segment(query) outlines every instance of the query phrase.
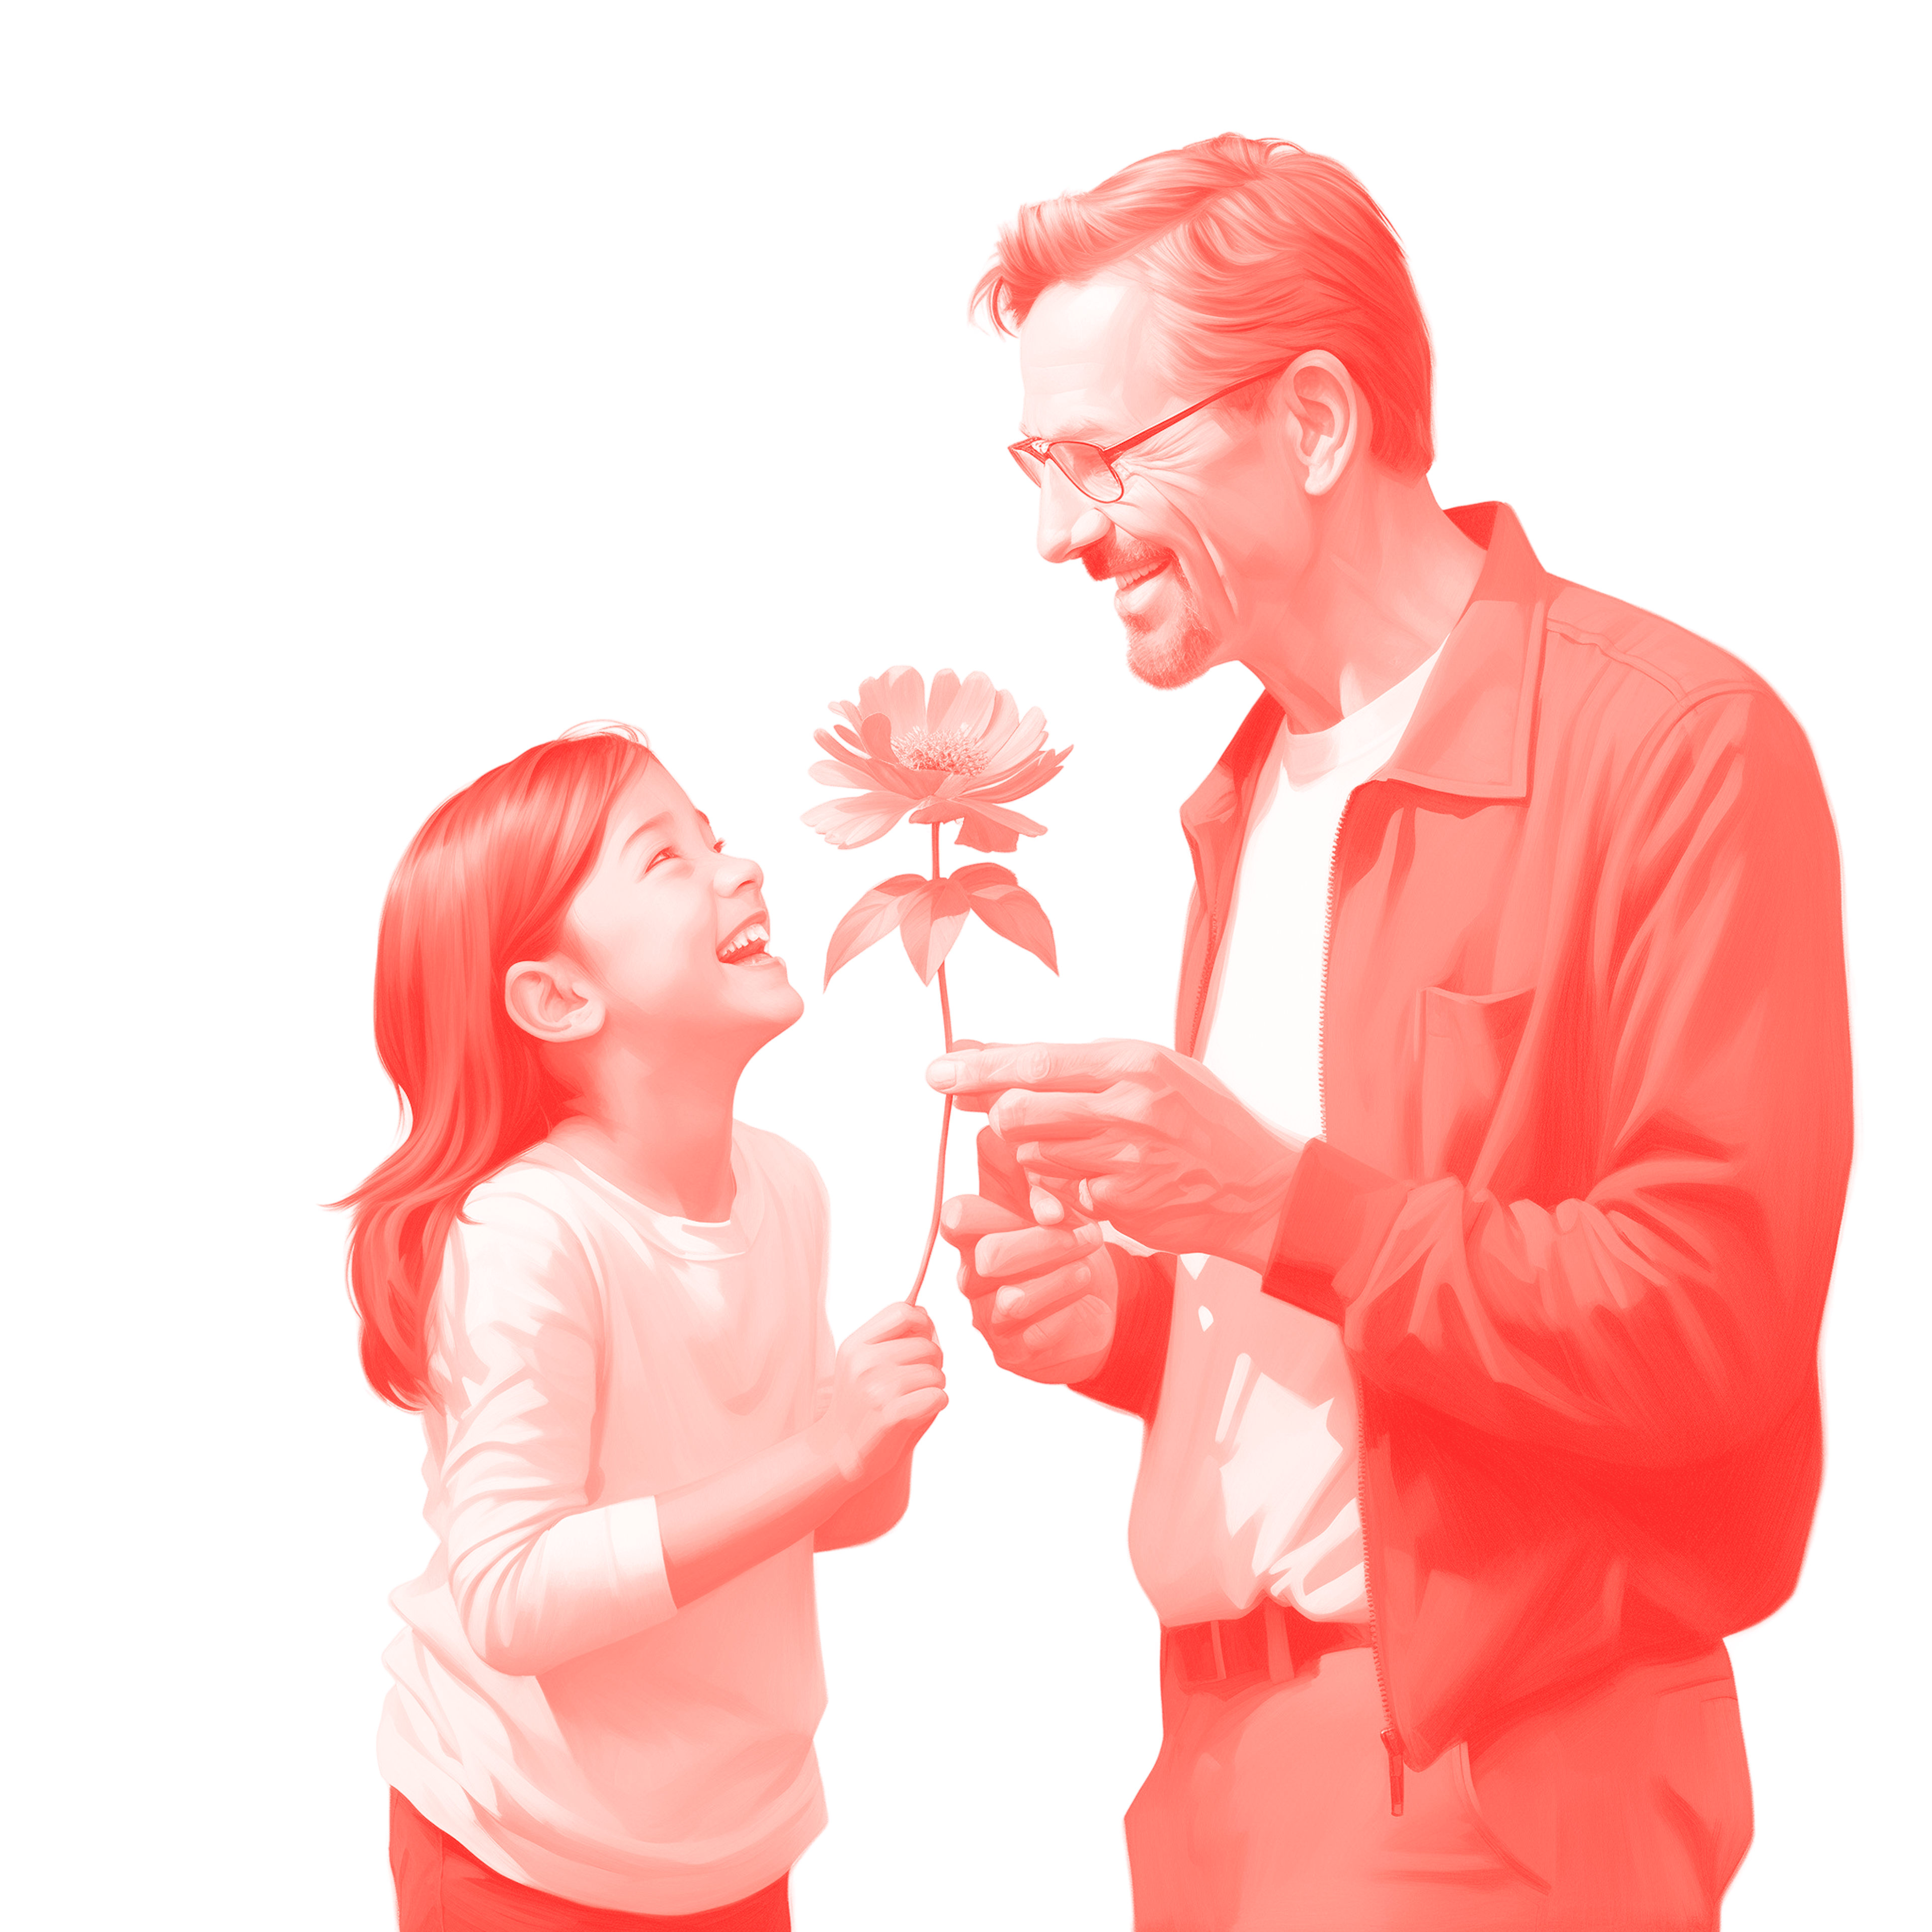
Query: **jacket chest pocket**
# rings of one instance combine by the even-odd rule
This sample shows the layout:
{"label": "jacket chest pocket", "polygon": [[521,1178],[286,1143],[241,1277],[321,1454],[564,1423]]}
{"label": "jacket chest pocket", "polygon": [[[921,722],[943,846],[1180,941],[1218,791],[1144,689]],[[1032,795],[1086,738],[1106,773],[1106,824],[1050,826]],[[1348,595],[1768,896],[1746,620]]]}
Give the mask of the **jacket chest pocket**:
{"label": "jacket chest pocket", "polygon": [[1426,1181],[1453,1174],[1467,1181],[1471,1175],[1518,1048],[1535,988],[1500,994],[1469,995],[1430,987],[1421,992],[1419,1178]]}

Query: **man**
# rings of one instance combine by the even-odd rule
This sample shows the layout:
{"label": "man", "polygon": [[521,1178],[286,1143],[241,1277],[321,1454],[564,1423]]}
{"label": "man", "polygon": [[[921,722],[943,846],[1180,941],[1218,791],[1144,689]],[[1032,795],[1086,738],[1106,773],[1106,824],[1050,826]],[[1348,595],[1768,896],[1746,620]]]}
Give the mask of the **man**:
{"label": "man", "polygon": [[1226,136],[1142,161],[1090,193],[1024,209],[978,296],[1019,340],[1026,400],[1016,460],[1039,486],[1041,554],[1113,582],[1133,673],[1166,687],[1238,661],[1265,689],[1182,818],[1196,865],[1172,1052],[1136,1041],[959,1051],[931,1079],[989,1114],[979,1194],[946,1205],[975,1320],[1002,1364],[1147,1418],[1131,1552],[1162,1622],[1162,1749],[1126,1820],[1139,1927],[1710,1927],[1751,1832],[1749,1786],[1724,1636],[1774,1610],[1796,1582],[1821,1469],[1816,1342],[1850,1162],[1850,1072],[1835,838],[1808,745],[1772,692],[1736,659],[1666,622],[1547,574],[1506,506],[1442,510],[1430,491],[1430,344],[1400,247],[1378,209],[1343,169],[1288,146]]}

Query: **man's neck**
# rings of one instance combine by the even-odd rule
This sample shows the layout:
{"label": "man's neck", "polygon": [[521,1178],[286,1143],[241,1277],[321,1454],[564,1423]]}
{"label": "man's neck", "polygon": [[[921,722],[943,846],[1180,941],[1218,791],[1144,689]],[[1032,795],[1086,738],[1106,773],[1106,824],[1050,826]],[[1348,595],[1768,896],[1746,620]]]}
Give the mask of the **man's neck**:
{"label": "man's neck", "polygon": [[735,1188],[731,1161],[733,1112],[739,1067],[705,1064],[646,1064],[614,1054],[581,1072],[580,1110],[556,1125],[548,1138],[604,1180],[656,1212],[698,1222],[724,1222],[730,1217]]}
{"label": "man's neck", "polygon": [[1485,553],[1456,526],[1438,505],[1425,479],[1406,483],[1372,472],[1342,500],[1325,506],[1316,526],[1314,551],[1286,606],[1286,614],[1268,639],[1242,658],[1282,707],[1292,730],[1300,733],[1325,730],[1402,680],[1436,652],[1460,615],[1480,572]]}

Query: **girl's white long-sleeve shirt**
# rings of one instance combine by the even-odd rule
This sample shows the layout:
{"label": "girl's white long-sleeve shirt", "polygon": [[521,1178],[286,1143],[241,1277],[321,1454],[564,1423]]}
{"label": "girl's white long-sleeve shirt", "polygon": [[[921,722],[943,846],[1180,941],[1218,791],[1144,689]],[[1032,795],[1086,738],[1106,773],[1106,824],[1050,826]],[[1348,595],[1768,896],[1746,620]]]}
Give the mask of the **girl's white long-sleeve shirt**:
{"label": "girl's white long-sleeve shirt", "polygon": [[691,1913],[753,1894],[786,1871],[825,1822],[813,1738],[824,1704],[808,1537],[680,1610],[670,1598],[653,1498],[745,1461],[810,1424],[829,1391],[834,1352],[824,1307],[828,1210],[812,1162],[781,1138],[737,1123],[734,1136],[734,1204],[728,1223],[695,1223],[652,1212],[548,1143],[533,1148],[472,1192],[451,1238],[431,1312],[426,1516],[440,1546],[428,1570],[391,1599],[407,1627],[384,1655],[393,1680],[378,1738],[382,1774],[418,1810],[494,1869],[519,1882],[591,1906],[652,1914]]}

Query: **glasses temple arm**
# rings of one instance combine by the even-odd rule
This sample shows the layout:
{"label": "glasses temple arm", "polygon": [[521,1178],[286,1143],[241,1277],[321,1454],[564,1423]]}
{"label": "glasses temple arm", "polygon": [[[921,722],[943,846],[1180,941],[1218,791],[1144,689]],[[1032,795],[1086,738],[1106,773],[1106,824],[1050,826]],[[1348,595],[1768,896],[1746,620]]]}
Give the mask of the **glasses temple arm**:
{"label": "glasses temple arm", "polygon": [[1116,456],[1129,451],[1169,427],[1250,384],[1279,373],[1288,364],[1284,363],[1264,370],[1245,376],[1216,392],[1208,398],[1144,430],[1130,438],[1100,452],[1102,460],[1110,464]]}

